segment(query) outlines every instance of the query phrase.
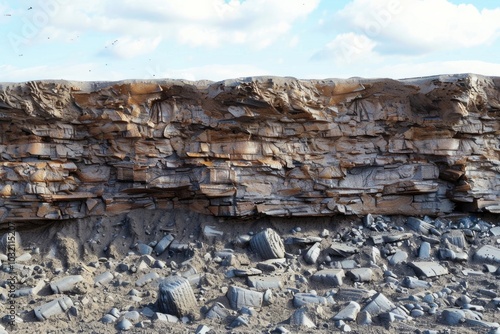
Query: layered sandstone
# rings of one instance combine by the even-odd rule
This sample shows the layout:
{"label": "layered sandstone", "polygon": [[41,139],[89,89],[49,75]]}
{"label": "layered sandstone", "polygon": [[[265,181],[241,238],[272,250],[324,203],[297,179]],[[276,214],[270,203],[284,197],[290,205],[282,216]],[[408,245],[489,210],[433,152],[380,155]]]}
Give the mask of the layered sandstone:
{"label": "layered sandstone", "polygon": [[379,214],[438,215],[456,210],[500,212],[500,78],[471,75],[455,75],[402,80],[378,79],[314,80],[274,77],[258,77],[217,82],[172,80],[107,82],[42,81],[0,84],[0,221],[58,220],[99,215],[111,215],[138,208],[170,209],[181,207],[220,217],[269,216],[315,216],[341,214]]}

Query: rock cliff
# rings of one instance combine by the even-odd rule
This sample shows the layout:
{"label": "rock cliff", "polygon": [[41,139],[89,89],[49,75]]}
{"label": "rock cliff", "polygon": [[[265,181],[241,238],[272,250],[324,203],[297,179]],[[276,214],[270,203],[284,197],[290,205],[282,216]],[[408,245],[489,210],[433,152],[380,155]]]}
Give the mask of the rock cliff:
{"label": "rock cliff", "polygon": [[317,216],[340,214],[377,214],[438,215],[456,210],[500,213],[500,78],[471,75],[452,75],[400,80],[352,78],[348,79],[306,80],[278,77],[258,77],[217,82],[173,80],[104,82],[43,81],[0,84],[0,222],[66,219],[115,214],[138,208],[172,209],[183,208],[221,217],[269,216]]}

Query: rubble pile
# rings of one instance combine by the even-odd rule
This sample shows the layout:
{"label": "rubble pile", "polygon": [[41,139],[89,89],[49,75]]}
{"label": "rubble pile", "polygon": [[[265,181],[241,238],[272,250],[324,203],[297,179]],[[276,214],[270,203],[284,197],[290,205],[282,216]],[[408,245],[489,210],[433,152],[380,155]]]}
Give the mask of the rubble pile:
{"label": "rubble pile", "polygon": [[[38,242],[28,241],[40,233],[22,232],[22,249],[12,268],[4,262],[1,268],[0,309],[5,329],[9,332],[6,301],[13,300],[17,311],[15,332],[78,329],[83,332],[103,333],[117,331],[160,333],[302,333],[312,330],[316,333],[348,332],[361,333],[417,333],[436,334],[459,333],[500,333],[500,326],[497,315],[500,309],[498,282],[500,275],[500,222],[467,215],[433,218],[369,215],[362,217],[303,222],[299,220],[261,221],[229,227],[227,223],[213,220],[186,222],[158,212],[152,218],[144,209],[139,215],[120,214],[121,223],[102,225],[100,221],[86,227],[101,237],[101,242],[77,240],[66,230],[76,223],[53,227],[56,241]],[[14,275],[16,279],[14,297],[8,297],[6,280]],[[152,223],[137,234],[132,233],[143,217]],[[80,256],[74,256],[78,249],[83,249]]]}

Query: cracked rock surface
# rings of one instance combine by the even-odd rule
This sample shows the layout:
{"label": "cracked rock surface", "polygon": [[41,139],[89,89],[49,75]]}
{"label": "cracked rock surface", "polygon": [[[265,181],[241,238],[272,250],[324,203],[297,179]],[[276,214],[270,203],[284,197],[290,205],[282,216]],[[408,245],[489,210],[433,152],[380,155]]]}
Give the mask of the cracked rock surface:
{"label": "cracked rock surface", "polygon": [[[354,78],[348,79],[308,80],[277,77],[255,77],[216,82],[175,80],[104,82],[39,81],[0,84],[0,223],[63,220],[116,214],[141,208],[168,210],[182,208],[220,217],[293,216],[327,216],[340,213],[359,215],[374,214],[435,215],[458,210],[500,213],[499,148],[500,78],[463,74],[399,80]],[[426,230],[426,226],[413,222],[414,228]]]}

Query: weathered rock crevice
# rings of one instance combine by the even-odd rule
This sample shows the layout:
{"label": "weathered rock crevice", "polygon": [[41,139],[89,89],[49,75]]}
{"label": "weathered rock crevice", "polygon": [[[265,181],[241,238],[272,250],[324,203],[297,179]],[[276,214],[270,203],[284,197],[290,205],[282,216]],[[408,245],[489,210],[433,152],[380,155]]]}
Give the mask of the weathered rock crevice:
{"label": "weathered rock crevice", "polygon": [[0,84],[0,221],[56,220],[115,214],[138,208],[172,209],[183,208],[221,217],[274,216],[318,216],[340,214],[373,214],[438,215],[456,210],[500,212],[500,122],[500,79],[475,75],[453,75],[401,80],[380,79],[314,80],[274,77],[259,77],[218,82],[191,82],[180,80],[102,82],[91,83],[56,81]]}

